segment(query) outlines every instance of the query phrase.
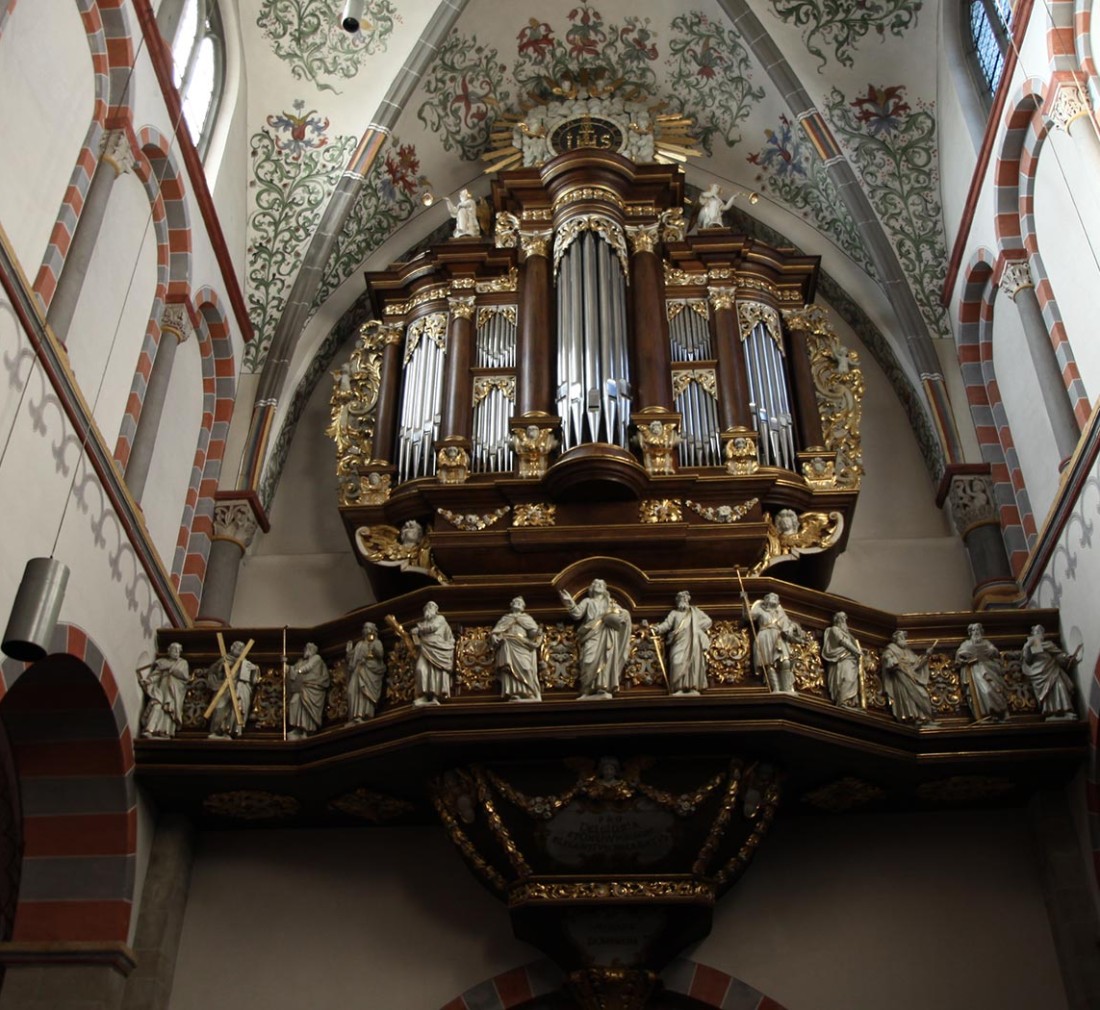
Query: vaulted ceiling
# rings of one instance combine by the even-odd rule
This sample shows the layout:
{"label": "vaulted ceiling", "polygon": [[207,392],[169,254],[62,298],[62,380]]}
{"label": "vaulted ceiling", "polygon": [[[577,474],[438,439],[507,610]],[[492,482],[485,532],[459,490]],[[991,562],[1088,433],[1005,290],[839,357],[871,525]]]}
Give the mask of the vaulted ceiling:
{"label": "vaulted ceiling", "polygon": [[[426,188],[441,197],[482,178],[482,160],[493,121],[565,75],[597,71],[696,119],[703,154],[686,165],[688,182],[760,193],[760,202],[744,209],[806,250],[823,256],[825,266],[872,314],[890,318],[866,235],[841,201],[823,159],[767,70],[758,62],[759,39],[747,40],[718,0],[688,4],[637,0],[499,2],[470,0],[406,104],[346,221],[312,304],[320,322],[335,319],[362,291],[361,268],[394,258],[447,220],[442,203],[426,209],[420,199]],[[249,168],[247,297],[257,336],[243,366],[258,372],[303,258],[340,176],[394,79],[438,9],[434,0],[367,0],[361,31],[352,37],[339,28],[340,0],[239,0],[248,93]],[[748,0],[748,6],[824,120],[857,178],[906,279],[929,335],[944,335],[946,322],[937,300],[946,258],[939,190],[936,111],[938,5],[917,0]],[[327,327],[315,324],[310,342],[316,347]]]}

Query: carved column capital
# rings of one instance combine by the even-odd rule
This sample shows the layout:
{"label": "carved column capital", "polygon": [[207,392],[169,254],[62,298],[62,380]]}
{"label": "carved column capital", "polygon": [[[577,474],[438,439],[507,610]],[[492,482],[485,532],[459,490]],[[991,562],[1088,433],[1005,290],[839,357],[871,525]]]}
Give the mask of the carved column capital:
{"label": "carved column capital", "polygon": [[519,242],[524,261],[535,256],[548,257],[550,244],[552,237],[552,231],[547,230],[543,231],[523,231],[519,233]]}
{"label": "carved column capital", "polygon": [[191,320],[185,304],[177,302],[166,304],[161,313],[160,325],[161,333],[171,333],[180,344],[186,341],[192,330]]}
{"label": "carved column capital", "polygon": [[1050,126],[1068,133],[1073,122],[1090,114],[1090,109],[1082,87],[1074,82],[1065,82],[1058,86],[1051,102],[1047,118]]}
{"label": "carved column capital", "polygon": [[214,509],[214,539],[234,541],[243,552],[250,546],[259,525],[251,505],[246,499],[236,500],[229,499],[217,502]]}
{"label": "carved column capital", "polygon": [[101,139],[100,150],[101,160],[113,168],[117,177],[132,170],[135,163],[135,156],[128,137],[125,131],[116,129],[104,133]]}
{"label": "carved column capital", "polygon": [[736,288],[731,286],[712,286],[707,288],[709,301],[714,311],[729,310],[733,310],[735,304]]}
{"label": "carved column capital", "polygon": [[380,332],[383,345],[400,345],[404,339],[405,331],[404,323],[397,323],[387,323],[382,325]]}
{"label": "carved column capital", "polygon": [[1029,288],[1033,288],[1034,284],[1028,264],[1025,260],[1012,260],[1005,263],[999,284],[1000,289],[1015,301],[1020,291]]}
{"label": "carved column capital", "polygon": [[997,521],[998,517],[991,476],[983,474],[959,474],[952,477],[948,493],[948,500],[953,521],[960,534],[964,536],[968,530],[977,525]]}
{"label": "carved column capital", "polygon": [[450,296],[448,299],[449,310],[452,318],[471,320],[475,312],[475,296],[471,295],[467,296]]}
{"label": "carved column capital", "polygon": [[645,253],[653,253],[660,238],[658,225],[641,225],[627,228],[627,233],[631,248],[632,254]]}

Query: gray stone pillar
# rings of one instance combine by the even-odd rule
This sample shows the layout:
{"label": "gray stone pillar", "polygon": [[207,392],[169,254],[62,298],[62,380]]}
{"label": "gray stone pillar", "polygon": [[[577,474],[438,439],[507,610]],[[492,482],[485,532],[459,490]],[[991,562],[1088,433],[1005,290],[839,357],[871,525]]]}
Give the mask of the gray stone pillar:
{"label": "gray stone pillar", "polygon": [[100,158],[89,185],[57,286],[47,312],[47,322],[62,344],[66,341],[85,278],[105,217],[110,194],[116,179],[133,168],[134,156],[126,133],[120,129],[104,133],[101,141]]}
{"label": "gray stone pillar", "polygon": [[166,1010],[170,997],[187,900],[194,853],[195,833],[190,819],[179,813],[165,813],[158,821],[146,873],[134,944],[137,967],[126,981],[121,1010]]}
{"label": "gray stone pillar", "polygon": [[159,429],[177,347],[186,340],[191,332],[191,322],[185,303],[174,303],[163,306],[160,323],[161,333],[150,374],[143,403],[125,472],[125,480],[133,498],[140,503],[142,498]]}
{"label": "gray stone pillar", "polygon": [[987,474],[964,473],[951,476],[948,497],[951,518],[968,552],[974,580],[972,603],[975,610],[985,609],[992,605],[1019,605],[1020,591],[1010,566],[998,516],[991,477]]}
{"label": "gray stone pillar", "polygon": [[47,942],[13,942],[0,944],[0,963],[4,968],[3,988],[0,992],[0,1010],[119,1010],[126,977],[134,969],[134,954],[125,944],[106,942]]}
{"label": "gray stone pillar", "polygon": [[216,502],[214,514],[214,529],[204,582],[202,598],[196,620],[200,623],[225,626],[230,622],[241,558],[251,543],[259,524],[248,498],[234,499],[226,498]]}
{"label": "gray stone pillar", "polygon": [[1078,443],[1080,432],[1042,313],[1027,263],[1021,260],[1013,260],[1005,264],[999,286],[1015,303],[1019,312],[1035,373],[1035,389],[1042,398],[1052,428],[1061,465],[1071,456]]}

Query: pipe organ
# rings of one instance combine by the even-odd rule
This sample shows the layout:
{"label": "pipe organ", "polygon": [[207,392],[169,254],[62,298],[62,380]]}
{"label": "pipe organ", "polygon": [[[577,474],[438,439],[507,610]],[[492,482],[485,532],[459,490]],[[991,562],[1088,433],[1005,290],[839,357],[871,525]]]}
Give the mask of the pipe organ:
{"label": "pipe organ", "polygon": [[[412,259],[366,275],[375,319],[362,326],[356,361],[372,363],[375,373],[352,384],[369,398],[351,411],[334,403],[334,418],[370,415],[374,422],[337,438],[339,493],[345,523],[381,596],[431,576],[457,580],[480,571],[551,572],[592,552],[594,535],[604,552],[649,569],[697,560],[758,571],[776,551],[773,516],[783,509],[832,515],[829,557],[797,557],[784,576],[814,585],[823,583],[855,502],[860,476],[858,410],[862,379],[813,300],[819,260],[720,228],[689,230],[682,172],[675,166],[630,160],[613,151],[580,148],[494,177],[491,194],[492,234],[452,239]],[[421,544],[416,565],[376,564],[361,546],[392,535],[413,519],[430,541],[431,564]]]}

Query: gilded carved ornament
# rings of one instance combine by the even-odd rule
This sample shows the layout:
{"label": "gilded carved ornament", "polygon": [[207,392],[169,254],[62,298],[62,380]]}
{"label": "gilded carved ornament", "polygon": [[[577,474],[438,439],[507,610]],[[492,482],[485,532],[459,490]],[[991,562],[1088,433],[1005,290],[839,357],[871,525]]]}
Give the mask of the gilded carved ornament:
{"label": "gilded carved ornament", "polygon": [[330,421],[324,432],[334,441],[337,457],[338,492],[341,505],[347,505],[377,497],[382,491],[377,478],[372,484],[359,470],[371,462],[373,453],[374,421],[380,388],[383,347],[393,329],[372,320],[364,325],[349,360],[333,373],[334,385],[330,400]]}
{"label": "gilded carved ornament", "polygon": [[508,513],[509,509],[506,505],[484,515],[468,514],[460,514],[441,507],[437,509],[437,513],[457,529],[469,532],[487,529]]}
{"label": "gilded carved ornament", "polygon": [[636,254],[643,253],[653,254],[660,239],[658,225],[642,225],[626,228],[632,253]]}
{"label": "gilded carved ornament", "polygon": [[686,238],[687,224],[682,207],[668,208],[660,214],[659,221],[662,239],[667,243],[672,242],[681,242]]}
{"label": "gilded carved ornament", "polygon": [[614,220],[601,214],[585,214],[571,218],[557,229],[554,240],[553,271],[556,279],[561,258],[576,239],[587,231],[592,231],[601,237],[612,247],[619,259],[625,282],[629,284],[629,256],[625,237],[621,226]]}
{"label": "gilded carved ornament", "polygon": [[363,787],[331,800],[328,805],[328,809],[374,823],[383,823],[410,814],[415,808],[412,802]]}
{"label": "gilded carved ornament", "polygon": [[775,343],[781,354],[785,354],[780,317],[778,311],[770,305],[756,301],[740,300],[737,306],[737,313],[741,339],[743,341],[749,337],[757,325],[763,324],[768,334]]}
{"label": "gilded carved ornament", "polygon": [[515,292],[518,288],[518,270],[512,266],[507,273],[491,279],[476,281],[475,289],[478,294],[510,292]]}
{"label": "gilded carved ornament", "polygon": [[465,447],[458,445],[445,445],[438,450],[436,459],[438,480],[444,484],[462,484],[468,479],[470,462],[469,454]]}
{"label": "gilded carved ornament", "polygon": [[726,310],[733,310],[736,302],[736,289],[731,286],[714,286],[708,288],[708,299],[715,312]]}
{"label": "gilded carved ornament", "polygon": [[691,310],[704,319],[709,319],[709,307],[706,300],[700,298],[684,299],[666,299],[666,314],[670,322],[685,310]]}
{"label": "gilded carved ornament", "polygon": [[683,521],[682,503],[676,499],[655,499],[641,501],[639,505],[639,521],[648,524],[679,522]]}
{"label": "gilded carved ornament", "polygon": [[418,522],[411,520],[405,522],[401,530],[389,525],[363,526],[356,530],[355,541],[360,552],[369,562],[385,567],[395,567],[403,571],[418,572],[429,576],[444,585],[450,581],[436,566],[431,551],[431,530],[424,531]]}
{"label": "gilded carved ornament", "polygon": [[508,376],[492,375],[490,376],[478,376],[475,380],[473,386],[473,407],[477,406],[496,389],[508,400],[515,403],[515,376]]}
{"label": "gilded carved ornament", "polygon": [[609,203],[625,213],[625,205],[622,199],[614,190],[600,186],[585,186],[571,188],[560,194],[554,201],[551,208],[552,214],[556,215],[561,209],[574,203],[591,200]]}
{"label": "gilded carved ornament", "polygon": [[865,387],[858,356],[843,346],[829,324],[826,313],[819,306],[809,306],[796,310],[784,310],[783,317],[787,327],[804,331],[811,360],[811,369],[822,428],[825,450],[833,459],[836,488],[858,488],[863,474],[861,436],[862,401]]}
{"label": "gilded carved ornament", "polygon": [[543,477],[548,469],[550,453],[558,446],[559,441],[551,428],[533,424],[523,427],[512,427],[512,443],[517,459],[517,476],[523,479],[535,479]]}
{"label": "gilded carved ornament", "polygon": [[804,555],[820,553],[831,548],[839,541],[844,529],[844,516],[839,512],[808,512],[800,515],[789,509],[781,509],[774,518],[767,512],[763,516],[767,527],[767,540],[763,557],[747,574],[756,576],[778,563],[793,560]]}
{"label": "gilded carved ornament", "polygon": [[408,300],[388,303],[384,310],[384,316],[404,316],[420,306],[430,302],[444,302],[448,296],[450,289],[449,285],[443,284],[428,288],[412,296]]}
{"label": "gilded carved ornament", "polygon": [[556,505],[549,503],[530,503],[517,505],[514,510],[513,527],[551,527],[556,525]]}
{"label": "gilded carved ornament", "polygon": [[406,346],[403,363],[407,365],[410,361],[417,348],[422,337],[430,338],[442,351],[446,348],[447,314],[443,312],[436,312],[418,318],[408,325],[407,329]]}
{"label": "gilded carved ornament", "polygon": [[736,506],[725,504],[717,506],[706,506],[688,499],[684,504],[703,518],[711,522],[722,523],[733,523],[747,516],[758,503],[760,499],[753,497]]}
{"label": "gilded carved ornament", "polygon": [[[547,256],[553,236],[552,229],[522,229],[519,217],[509,212],[497,213],[494,234],[494,243],[497,248],[519,248],[522,252],[525,260],[533,256]],[[524,221],[532,218],[528,212],[524,212]],[[548,210],[544,219],[549,220],[550,214]],[[514,285],[510,290],[517,290]]]}
{"label": "gilded carved ornament", "polygon": [[728,473],[735,476],[747,476],[759,471],[759,458],[757,433],[747,428],[734,428],[723,436],[726,467]]}
{"label": "gilded carved ornament", "polygon": [[478,307],[476,326],[479,330],[494,316],[502,316],[510,325],[515,326],[517,322],[517,310],[515,305],[491,305]]}
{"label": "gilded carved ornament", "polygon": [[835,460],[822,456],[817,456],[803,462],[801,467],[803,476],[809,486],[814,489],[823,489],[832,488],[837,486]]}
{"label": "gilded carved ornament", "polygon": [[275,820],[288,818],[297,814],[299,810],[299,803],[294,797],[260,790],[238,790],[211,794],[203,800],[203,809],[207,814],[247,821]]}
{"label": "gilded carved ornament", "polygon": [[665,421],[655,419],[647,421],[642,421],[638,424],[636,437],[643,454],[643,462],[648,475],[670,475],[676,473],[673,452],[680,441],[678,420]]}
{"label": "gilded carved ornament", "polygon": [[716,376],[713,369],[702,369],[680,368],[672,371],[672,385],[674,398],[681,396],[691,383],[695,382],[712,397],[717,398]]}
{"label": "gilded carved ornament", "polygon": [[475,313],[475,296],[457,296],[453,295],[448,298],[448,307],[452,318],[472,320]]}

